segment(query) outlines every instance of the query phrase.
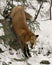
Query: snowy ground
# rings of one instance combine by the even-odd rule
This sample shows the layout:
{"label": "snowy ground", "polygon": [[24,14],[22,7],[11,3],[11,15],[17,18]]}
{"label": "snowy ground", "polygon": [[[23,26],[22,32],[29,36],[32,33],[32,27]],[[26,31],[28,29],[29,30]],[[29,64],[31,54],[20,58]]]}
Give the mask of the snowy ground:
{"label": "snowy ground", "polygon": [[[5,46],[4,43],[2,40],[0,41],[0,52],[2,48],[2,51],[5,51],[0,53],[0,65],[52,65],[52,20],[46,20],[49,19],[49,14],[46,13],[48,12],[49,8],[46,8],[49,5],[49,3],[45,5],[47,5],[46,7],[43,5],[43,7],[45,7],[45,8],[43,8],[43,10],[41,9],[41,13],[39,14],[37,21],[40,23],[40,30],[36,30],[36,32],[34,33],[39,34],[39,36],[37,40],[37,42],[36,45],[34,45],[34,48],[32,50],[30,49],[30,53],[31,53],[32,57],[28,59],[24,59],[23,54],[20,48],[19,50],[15,51],[14,49],[9,50],[10,47],[9,46]],[[48,61],[50,64],[40,64],[40,63],[42,60],[45,60]],[[0,29],[0,36],[4,35],[4,30],[3,29]],[[32,10],[30,12],[32,14],[32,16],[35,14],[35,12],[34,13],[33,12],[34,10]],[[42,14],[43,17],[40,16],[40,14]],[[27,8],[27,11],[29,12],[28,8]],[[0,26],[2,26],[2,24],[0,23]],[[33,6],[35,5],[33,4]],[[31,3],[33,2],[34,3],[33,1]],[[1,44],[2,41],[2,44]],[[43,12],[45,12],[43,13]],[[37,5],[36,5],[37,6]],[[32,14],[33,13],[33,14]],[[48,16],[48,17],[47,17]]]}

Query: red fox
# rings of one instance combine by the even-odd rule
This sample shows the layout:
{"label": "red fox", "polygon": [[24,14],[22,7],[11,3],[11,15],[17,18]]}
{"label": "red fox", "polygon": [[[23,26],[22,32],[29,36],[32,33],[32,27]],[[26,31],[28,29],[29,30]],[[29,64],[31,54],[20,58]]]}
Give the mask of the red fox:
{"label": "red fox", "polygon": [[36,40],[38,36],[39,35],[36,35],[33,33],[32,32],[28,27],[27,22],[26,24],[26,19],[30,19],[31,21],[32,16],[25,12],[23,7],[19,5],[20,6],[17,6],[13,8],[10,16],[11,16],[12,20],[12,25],[14,30],[16,34],[16,36],[18,36],[20,41],[21,41],[23,52],[26,58],[27,57],[31,57],[31,55],[29,51],[28,44],[25,43],[30,42],[31,46],[32,49],[33,47],[33,46],[36,42]]}

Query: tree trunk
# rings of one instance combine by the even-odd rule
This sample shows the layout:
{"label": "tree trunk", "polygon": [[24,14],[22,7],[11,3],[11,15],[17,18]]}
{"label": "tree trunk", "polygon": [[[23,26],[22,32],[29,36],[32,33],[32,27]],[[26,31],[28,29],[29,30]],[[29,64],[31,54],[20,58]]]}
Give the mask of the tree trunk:
{"label": "tree trunk", "polygon": [[38,16],[40,11],[43,4],[43,2],[41,2],[39,9],[36,16],[35,15],[34,22],[36,20]]}
{"label": "tree trunk", "polygon": [[50,5],[50,21],[51,19],[51,10],[52,0],[51,0]]}

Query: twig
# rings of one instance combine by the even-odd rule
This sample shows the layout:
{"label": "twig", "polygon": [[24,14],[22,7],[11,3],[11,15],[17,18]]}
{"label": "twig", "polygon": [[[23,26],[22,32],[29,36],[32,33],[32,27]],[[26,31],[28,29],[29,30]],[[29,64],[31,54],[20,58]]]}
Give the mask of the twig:
{"label": "twig", "polygon": [[34,10],[36,10],[37,14],[35,17],[33,23],[37,18],[38,16],[40,11],[43,4],[43,2],[41,2],[40,6],[38,11],[33,7],[35,6],[32,6],[33,5],[29,2],[31,6]]}
{"label": "twig", "polygon": [[40,11],[43,4],[43,2],[41,2],[39,9],[36,16],[35,16],[34,20],[36,20],[38,16]]}
{"label": "twig", "polygon": [[37,12],[36,8],[29,2],[29,3],[34,10],[36,10],[36,12]]}

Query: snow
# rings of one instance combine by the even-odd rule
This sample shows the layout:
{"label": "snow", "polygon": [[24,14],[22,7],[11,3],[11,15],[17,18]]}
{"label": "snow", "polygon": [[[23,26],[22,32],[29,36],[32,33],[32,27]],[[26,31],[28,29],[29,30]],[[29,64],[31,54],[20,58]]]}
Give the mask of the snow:
{"label": "snow", "polygon": [[0,19],[4,19],[4,17],[0,15]]}
{"label": "snow", "polygon": [[[41,60],[48,60],[49,61],[48,57],[46,57],[41,54],[40,55],[32,57],[33,58],[28,59],[28,63],[32,65],[35,64],[36,65],[40,65],[39,62],[40,64]],[[38,59],[38,60],[37,61],[37,59]]]}
{"label": "snow", "polygon": [[20,5],[22,4],[19,2],[13,1],[13,3],[15,6]]}
{"label": "snow", "polygon": [[[0,36],[4,35],[4,29],[3,28],[0,28]],[[2,24],[0,22],[0,26],[2,27]]]}
{"label": "snow", "polygon": [[0,13],[3,13],[4,9],[6,6],[6,0],[0,0]]}
{"label": "snow", "polygon": [[[49,61],[50,63],[49,65],[52,65],[52,20],[46,20],[47,18],[49,18],[49,7],[50,7],[50,4],[49,3],[44,3],[42,7],[43,7],[43,9],[41,9],[40,13],[37,19],[38,22],[41,24],[39,25],[40,26],[40,30],[36,30],[35,34],[38,34],[40,36],[38,37],[36,45],[34,45],[33,49],[30,49],[30,53],[31,53],[32,57],[30,57],[29,59],[24,59],[24,57],[22,56],[23,54],[21,49],[18,49],[16,52],[14,49],[9,50],[10,46],[7,46],[7,47],[4,44],[3,40],[0,41],[0,49],[1,49],[4,51],[3,53],[0,53],[0,65],[2,65],[3,64],[3,62],[7,63],[8,65],[48,65],[48,64],[40,64],[40,63],[42,60],[46,60]],[[34,17],[36,12],[32,8],[31,9],[28,9],[28,8],[25,10],[28,12]],[[35,3],[34,0],[33,1],[32,0],[30,0],[31,3],[33,3],[33,5],[34,7],[37,7],[37,10],[38,10],[39,6],[37,5],[38,3],[36,2],[37,4],[34,4]],[[0,36],[1,36],[6,34],[4,34],[4,29],[3,28],[0,29]],[[48,55],[48,51],[50,51],[50,54]],[[0,23],[1,28],[3,25]],[[43,17],[40,14],[42,14],[43,15]],[[29,0],[28,1],[29,2]],[[48,14],[47,13],[48,12]],[[48,15],[48,17],[47,16]],[[19,54],[19,53],[21,53]],[[32,1],[32,2],[31,1]],[[2,44],[1,44],[2,43]],[[23,60],[22,60],[23,59]]]}

